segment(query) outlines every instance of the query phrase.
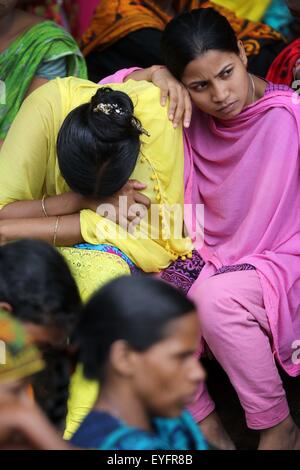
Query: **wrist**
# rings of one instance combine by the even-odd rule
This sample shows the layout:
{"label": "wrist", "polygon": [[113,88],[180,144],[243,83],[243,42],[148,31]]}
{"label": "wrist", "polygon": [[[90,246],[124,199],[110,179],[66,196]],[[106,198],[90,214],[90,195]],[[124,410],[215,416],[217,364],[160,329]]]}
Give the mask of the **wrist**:
{"label": "wrist", "polygon": [[96,212],[98,207],[100,204],[101,203],[100,200],[97,200],[93,198],[84,197],[82,203],[82,205],[81,210],[88,209],[93,211]]}
{"label": "wrist", "polygon": [[153,81],[153,77],[154,73],[156,73],[158,71],[167,68],[163,65],[153,65],[155,66],[151,66],[149,70],[149,77],[148,81],[152,82]]}

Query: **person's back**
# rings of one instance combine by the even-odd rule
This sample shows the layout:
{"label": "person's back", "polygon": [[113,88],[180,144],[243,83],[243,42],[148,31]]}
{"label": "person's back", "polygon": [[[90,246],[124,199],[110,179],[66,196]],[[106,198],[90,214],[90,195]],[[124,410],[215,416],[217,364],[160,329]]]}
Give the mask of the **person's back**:
{"label": "person's back", "polygon": [[84,60],[75,41],[68,32],[51,21],[45,21],[40,18],[15,8],[17,1],[10,0],[5,7],[0,9],[0,65],[1,73],[0,78],[5,84],[5,95],[0,103],[0,140],[4,140],[11,125],[25,97],[42,85],[57,77],[64,77],[72,75],[86,78],[86,68]]}

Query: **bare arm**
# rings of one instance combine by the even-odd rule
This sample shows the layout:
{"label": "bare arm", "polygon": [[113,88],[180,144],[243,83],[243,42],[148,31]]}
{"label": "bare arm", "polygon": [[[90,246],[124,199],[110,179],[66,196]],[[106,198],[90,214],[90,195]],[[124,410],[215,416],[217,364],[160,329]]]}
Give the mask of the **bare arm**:
{"label": "bare arm", "polygon": [[[117,223],[125,219],[131,220],[135,217],[130,214],[130,207],[136,204],[142,204],[149,209],[151,201],[139,191],[146,189],[146,185],[134,180],[129,180],[119,192],[112,196],[101,200],[82,196],[73,192],[69,192],[61,195],[49,197],[43,200],[23,201],[18,201],[8,204],[0,210],[0,229],[2,223],[2,227],[7,227],[9,222],[11,226],[13,221],[17,224],[22,219],[34,219],[43,220],[46,216],[51,217],[78,214],[81,210],[88,209],[96,211],[101,215],[105,216],[101,211],[101,204],[111,204],[115,209],[117,217]],[[119,199],[121,196],[126,197],[128,204],[124,207],[119,205]],[[119,209],[126,210],[125,214]],[[33,226],[37,227],[37,223]],[[43,208],[45,209],[45,214]]]}
{"label": "bare arm", "polygon": [[[80,210],[90,208],[91,202],[86,198],[78,194],[71,192],[69,192],[64,194],[45,198],[42,205],[42,200],[18,201],[8,204],[0,210],[0,221],[3,220],[13,219],[40,218],[45,217],[47,213],[48,217],[61,215],[59,216],[69,215],[80,212]],[[43,212],[43,204],[46,212],[46,214]]]}
{"label": "bare arm", "polygon": [[184,127],[188,128],[190,125],[192,112],[192,108],[190,96],[183,84],[176,80],[166,67],[162,66],[153,66],[149,68],[137,70],[133,72],[125,78],[125,81],[130,79],[138,81],[143,80],[151,82],[161,90],[161,105],[165,106],[168,98],[170,99],[169,112],[169,118],[173,123],[175,129],[183,119]]}
{"label": "bare arm", "polygon": [[[9,436],[15,437],[16,434],[22,438],[21,445],[19,443],[21,449],[26,443],[29,449],[42,450],[77,450],[63,440],[41,411],[35,404],[27,405],[19,403],[15,403],[11,405],[2,406],[0,410],[0,425],[3,437],[6,435],[9,440]],[[13,447],[18,448],[18,445],[13,443],[13,441],[8,443],[8,447],[4,445],[5,448]]]}
{"label": "bare arm", "polygon": [[55,246],[70,246],[83,241],[80,228],[80,214],[61,216],[60,218],[56,217],[25,219],[13,219],[0,221],[0,245],[11,241],[26,238],[40,239],[53,244],[55,240]]}

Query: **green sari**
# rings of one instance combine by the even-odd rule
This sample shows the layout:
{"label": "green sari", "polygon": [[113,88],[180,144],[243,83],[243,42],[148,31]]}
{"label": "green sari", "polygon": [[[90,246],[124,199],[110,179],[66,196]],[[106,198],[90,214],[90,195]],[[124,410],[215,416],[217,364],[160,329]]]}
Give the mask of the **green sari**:
{"label": "green sari", "polygon": [[0,55],[0,140],[4,139],[25,97],[30,85],[42,63],[56,60],[65,57],[67,65],[67,76],[75,76],[81,78],[87,78],[87,72],[84,59],[75,41],[69,33],[51,21],[46,21],[37,24],[20,36],[4,51]]}

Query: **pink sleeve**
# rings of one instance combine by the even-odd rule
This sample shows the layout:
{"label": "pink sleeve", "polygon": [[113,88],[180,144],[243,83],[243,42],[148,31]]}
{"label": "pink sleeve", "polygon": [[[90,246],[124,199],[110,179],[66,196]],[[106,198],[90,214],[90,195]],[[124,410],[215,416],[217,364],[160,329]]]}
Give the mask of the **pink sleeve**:
{"label": "pink sleeve", "polygon": [[119,70],[119,71],[114,74],[110,76],[106,77],[99,82],[99,84],[119,83],[123,83],[124,80],[132,73],[138,70],[141,70],[141,68],[137,67],[131,67],[133,68]]}

